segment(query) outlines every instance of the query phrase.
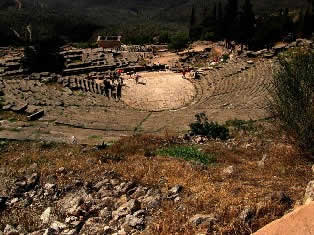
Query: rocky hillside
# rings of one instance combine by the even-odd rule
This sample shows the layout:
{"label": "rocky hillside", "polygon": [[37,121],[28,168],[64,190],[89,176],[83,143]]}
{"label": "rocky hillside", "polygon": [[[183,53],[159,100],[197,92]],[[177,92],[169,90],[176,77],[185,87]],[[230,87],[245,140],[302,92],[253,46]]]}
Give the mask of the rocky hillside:
{"label": "rocky hillside", "polygon": [[[95,0],[90,1],[84,0],[75,1],[65,0],[57,0],[39,1],[23,0],[21,2],[23,8],[31,7],[35,4],[43,8],[54,9],[58,9],[58,11],[71,11],[82,14],[86,14],[96,20],[107,24],[109,23],[142,22],[144,20],[156,22],[179,23],[188,23],[191,7],[193,4],[198,7],[203,8],[204,6],[211,7],[214,1],[194,0],[173,0],[169,1],[163,0],[157,1],[151,0],[147,1],[141,0],[109,0],[105,1]],[[280,0],[276,1],[266,0],[261,1],[251,0],[257,12],[267,12],[282,8],[298,8],[306,6],[306,0],[297,1],[289,0]],[[0,3],[0,9],[7,9],[11,7],[15,7],[19,5],[16,0],[5,0]]]}

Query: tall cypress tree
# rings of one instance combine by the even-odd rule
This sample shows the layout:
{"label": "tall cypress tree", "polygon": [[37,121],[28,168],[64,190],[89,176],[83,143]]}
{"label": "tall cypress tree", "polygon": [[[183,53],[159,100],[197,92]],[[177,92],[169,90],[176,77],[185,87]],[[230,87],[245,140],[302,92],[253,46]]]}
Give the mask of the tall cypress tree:
{"label": "tall cypress tree", "polygon": [[212,16],[216,21],[217,19],[217,4],[215,1],[213,9]]}
{"label": "tall cypress tree", "polygon": [[216,30],[216,35],[219,37],[223,37],[223,11],[222,2],[220,1],[219,0],[217,13]]}
{"label": "tall cypress tree", "polygon": [[313,31],[313,16],[310,8],[309,7],[306,11],[305,15],[304,16],[303,33],[307,36],[311,36],[311,35]]}
{"label": "tall cypress tree", "polygon": [[253,7],[250,0],[245,0],[245,1],[242,7],[242,11],[240,17],[240,40],[241,44],[245,44],[249,45],[249,42],[252,37],[253,37],[255,30],[255,15],[253,11]]}
{"label": "tall cypress tree", "polygon": [[192,7],[190,19],[190,28],[194,27],[196,22],[195,13],[195,7],[193,4]]}
{"label": "tall cypress tree", "polygon": [[237,32],[236,30],[232,30],[236,28],[238,12],[238,0],[228,0],[228,1],[225,7],[224,22],[224,24],[225,36],[227,40],[230,40],[237,37]]}
{"label": "tall cypress tree", "polygon": [[212,9],[212,10],[206,14],[201,24],[202,28],[202,39],[208,40],[212,40],[217,38],[216,31],[217,13],[217,7],[215,2]]}
{"label": "tall cypress tree", "polygon": [[189,32],[189,36],[191,40],[193,37],[193,29],[195,26],[196,22],[195,13],[195,8],[193,4],[192,7],[190,19],[190,23],[189,27],[190,25]]}
{"label": "tall cypress tree", "polygon": [[289,10],[290,9],[286,8],[283,13],[282,20],[283,34],[285,34],[289,33],[293,31],[293,25],[292,20],[289,15]]}

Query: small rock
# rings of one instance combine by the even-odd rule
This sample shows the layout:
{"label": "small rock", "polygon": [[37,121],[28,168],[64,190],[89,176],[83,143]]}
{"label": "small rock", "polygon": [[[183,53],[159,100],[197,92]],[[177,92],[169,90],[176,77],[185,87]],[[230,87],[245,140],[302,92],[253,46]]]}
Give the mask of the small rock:
{"label": "small rock", "polygon": [[261,160],[257,162],[258,167],[260,168],[264,168],[265,164],[265,159],[266,161],[267,156],[268,155],[264,154],[262,159]]}
{"label": "small rock", "polygon": [[65,223],[70,224],[73,222],[78,221],[78,218],[74,216],[70,216],[65,219]]}
{"label": "small rock", "polygon": [[177,203],[181,201],[181,198],[180,197],[176,197],[174,200],[174,202],[176,202]]}
{"label": "small rock", "polygon": [[81,209],[80,205],[85,201],[88,196],[84,190],[81,190],[81,191],[74,193],[72,193],[68,195],[58,202],[58,204],[62,209],[64,213],[68,215],[79,216],[82,210]]}
{"label": "small rock", "polygon": [[226,175],[230,176],[231,175],[234,173],[234,167],[232,166],[230,166],[228,167],[223,170],[223,174]]}
{"label": "small rock", "polygon": [[313,163],[311,170],[312,168],[312,172],[314,175],[314,165]]}
{"label": "small rock", "polygon": [[33,163],[28,169],[31,171],[36,171],[38,168],[38,164],[37,163]]}
{"label": "small rock", "polygon": [[114,220],[116,220],[122,217],[128,215],[126,214],[131,214],[140,209],[141,205],[139,201],[135,199],[132,199],[127,202],[121,205],[117,210],[112,212],[112,214],[114,218]]}
{"label": "small rock", "polygon": [[105,226],[102,220],[102,218],[98,217],[90,217],[85,223],[80,232],[80,234],[105,234],[104,232]]}
{"label": "small rock", "polygon": [[71,136],[70,140],[70,144],[78,144],[78,141],[76,137],[75,136]]}
{"label": "small rock", "polygon": [[50,228],[51,228],[56,231],[59,232],[65,229],[66,228],[68,227],[64,224],[58,221],[54,221],[50,226]]}
{"label": "small rock", "polygon": [[110,181],[110,185],[111,184],[114,186],[118,185],[119,183],[120,185],[120,181],[117,179],[111,179]]}
{"label": "small rock", "polygon": [[161,200],[160,196],[148,196],[147,198],[147,196],[141,201],[143,205],[146,209],[154,209],[160,206],[161,204]]}
{"label": "small rock", "polygon": [[27,190],[29,190],[33,188],[39,181],[39,175],[37,173],[33,173],[28,179],[27,177]]}
{"label": "small rock", "polygon": [[104,186],[110,182],[108,181],[110,180],[106,179],[104,180],[103,180],[94,185],[94,187],[97,191]]}
{"label": "small rock", "polygon": [[46,183],[44,186],[44,189],[49,191],[54,189],[56,186],[55,184]]}
{"label": "small rock", "polygon": [[108,226],[105,226],[104,229],[104,234],[112,234],[114,232],[112,228]]}
{"label": "small rock", "polygon": [[[42,230],[35,231],[31,233],[28,234],[31,235],[43,235],[44,234],[46,230],[44,229]],[[2,235],[1,232],[0,235]]]}
{"label": "small rock", "polygon": [[213,214],[198,214],[196,215],[195,215],[191,218],[190,218],[189,222],[195,226],[203,225],[208,226],[210,226],[216,219],[215,220],[215,215]]}
{"label": "small rock", "polygon": [[56,235],[60,233],[52,228],[48,228],[44,231],[43,235]]}
{"label": "small rock", "polygon": [[63,174],[67,171],[66,170],[64,167],[61,167],[58,169],[58,173]]}
{"label": "small rock", "polygon": [[19,201],[19,199],[17,198],[13,198],[10,202],[10,204],[13,204]]}
{"label": "small rock", "polygon": [[138,198],[142,196],[145,196],[147,189],[146,187],[138,186],[135,191],[132,195],[132,198]]}
{"label": "small rock", "polygon": [[137,211],[133,214],[135,217],[136,217],[141,218],[139,217],[144,217],[146,213],[145,210],[139,210]]}
{"label": "small rock", "polygon": [[8,224],[7,224],[5,228],[3,233],[6,235],[19,235],[19,231],[12,226]]}
{"label": "small rock", "polygon": [[239,216],[240,220],[246,223],[249,223],[254,216],[255,216],[255,212],[251,207],[247,206],[242,211]]}
{"label": "small rock", "polygon": [[25,198],[23,202],[23,205],[25,208],[29,206],[33,203],[33,199],[29,197],[27,198]]}
{"label": "small rock", "polygon": [[112,217],[112,213],[110,209],[107,207],[103,208],[103,209],[99,211],[99,216],[103,218],[104,218],[105,221],[109,221]]}
{"label": "small rock", "polygon": [[48,224],[51,218],[51,207],[48,207],[42,214],[40,218],[43,224]]}
{"label": "small rock", "polygon": [[62,233],[62,235],[73,235],[77,234],[77,230],[75,229],[65,229]]}
{"label": "small rock", "polygon": [[175,185],[175,186],[171,188],[168,192],[169,197],[171,195],[175,195],[179,193],[183,190],[183,186],[181,185]]}
{"label": "small rock", "polygon": [[125,223],[132,227],[136,227],[136,228],[144,226],[145,223],[144,218],[139,218],[133,215],[127,215],[125,221]]}

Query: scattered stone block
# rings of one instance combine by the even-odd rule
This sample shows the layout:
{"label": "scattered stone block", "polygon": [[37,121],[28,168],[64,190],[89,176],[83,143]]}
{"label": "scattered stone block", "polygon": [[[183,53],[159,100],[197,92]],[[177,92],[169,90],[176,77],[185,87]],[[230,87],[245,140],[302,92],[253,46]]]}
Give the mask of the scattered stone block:
{"label": "scattered stone block", "polygon": [[42,111],[39,111],[35,113],[28,116],[27,117],[28,120],[31,121],[37,120],[43,116],[44,116],[44,110],[40,110]]}

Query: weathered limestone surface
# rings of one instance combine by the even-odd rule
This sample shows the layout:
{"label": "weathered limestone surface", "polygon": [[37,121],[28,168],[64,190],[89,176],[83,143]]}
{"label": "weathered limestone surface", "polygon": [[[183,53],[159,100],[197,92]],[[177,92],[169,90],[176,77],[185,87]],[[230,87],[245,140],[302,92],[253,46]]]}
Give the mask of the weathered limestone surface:
{"label": "weathered limestone surface", "polygon": [[310,204],[302,206],[296,209],[292,212],[277,220],[267,225],[263,228],[257,231],[254,235],[306,235],[310,235],[314,234],[314,213],[313,215],[314,207],[314,202],[311,202]]}

